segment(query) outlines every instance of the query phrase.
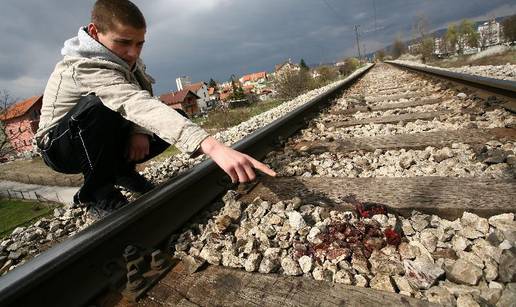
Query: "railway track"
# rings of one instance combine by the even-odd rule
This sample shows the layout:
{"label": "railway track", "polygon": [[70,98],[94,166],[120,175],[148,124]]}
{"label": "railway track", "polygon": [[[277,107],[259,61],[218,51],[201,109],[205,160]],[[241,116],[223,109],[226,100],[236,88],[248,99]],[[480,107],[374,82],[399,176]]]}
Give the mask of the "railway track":
{"label": "railway track", "polygon": [[[503,303],[516,294],[510,282],[514,282],[514,243],[516,231],[514,223],[516,187],[516,119],[510,108],[514,105],[515,84],[484,79],[480,87],[469,77],[466,85],[432,76],[420,75],[385,63],[357,73],[335,89],[320,96],[235,145],[239,149],[266,160],[281,176],[277,178],[261,178],[254,184],[243,186],[213,204],[213,199],[230,187],[214,163],[206,161],[181,177],[140,198],[134,203],[0,278],[0,302],[4,305],[75,305],[95,301],[110,305],[128,303],[115,290],[105,294],[106,289],[123,289],[129,268],[128,297],[140,296],[142,283],[155,284],[139,305],[289,305],[352,305],[401,304],[407,306],[428,306],[435,302],[447,305],[472,300]],[[156,250],[158,246],[184,260],[168,266]],[[139,275],[145,270],[144,282]],[[286,274],[257,274],[277,272]]]}

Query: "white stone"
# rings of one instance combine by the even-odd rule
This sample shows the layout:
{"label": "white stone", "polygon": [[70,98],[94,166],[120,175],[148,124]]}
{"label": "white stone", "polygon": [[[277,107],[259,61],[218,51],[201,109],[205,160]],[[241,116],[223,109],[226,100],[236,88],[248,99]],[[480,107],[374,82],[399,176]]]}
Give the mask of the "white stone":
{"label": "white stone", "polygon": [[392,278],[389,275],[379,274],[377,275],[371,279],[370,283],[370,287],[374,289],[390,292],[396,292],[395,289]]}
{"label": "white stone", "polygon": [[290,257],[286,257],[281,260],[281,266],[283,270],[286,275],[294,276],[301,275],[303,272],[300,267],[297,261],[294,260]]}
{"label": "white stone", "polygon": [[16,228],[12,231],[11,236],[15,236],[22,233],[25,229],[25,227],[18,227]]}
{"label": "white stone", "polygon": [[248,272],[255,272],[259,268],[262,257],[260,254],[256,253],[252,253],[247,258],[244,263],[244,269]]}
{"label": "white stone", "polygon": [[309,273],[312,269],[313,261],[311,257],[306,255],[304,255],[298,259],[299,264],[303,273]]}
{"label": "white stone", "polygon": [[429,252],[431,253],[435,251],[437,244],[438,238],[436,237],[431,229],[425,229],[421,232],[420,237],[420,239],[422,243]]}
{"label": "white stone", "polygon": [[465,250],[467,247],[471,245],[471,242],[467,239],[460,235],[454,235],[451,241],[453,250],[457,252]]}
{"label": "white stone", "polygon": [[416,259],[415,261],[408,260],[404,260],[403,263],[405,270],[405,275],[408,281],[414,288],[419,289],[429,289],[445,271],[438,265],[431,262]]}
{"label": "white stone", "polygon": [[312,227],[307,237],[308,242],[315,244],[316,244],[322,243],[322,241],[318,236],[321,232],[321,230],[320,229],[316,227]]}
{"label": "white stone", "polygon": [[472,239],[478,238],[487,235],[489,228],[489,224],[487,219],[482,218],[475,214],[467,212],[464,212],[461,219],[461,223],[463,228],[460,232],[463,236],[467,238]]}
{"label": "white stone", "polygon": [[306,226],[306,222],[304,220],[302,216],[299,212],[295,211],[290,211],[292,212],[288,212],[289,224],[293,229],[298,230],[299,230],[305,227]]}
{"label": "white stone", "polygon": [[448,279],[454,282],[461,284],[472,285],[472,286],[477,285],[482,275],[482,270],[478,267],[467,261],[461,258],[459,258],[454,264],[451,269],[446,275]]}
{"label": "white stone", "polygon": [[361,274],[358,274],[354,276],[355,283],[354,284],[354,285],[360,287],[367,287],[369,283],[368,278],[365,276]]}
{"label": "white stone", "polygon": [[457,307],[480,307],[480,305],[475,301],[471,295],[467,294],[461,294],[457,299]]}
{"label": "white stone", "polygon": [[312,275],[315,280],[322,280],[330,282],[334,281],[333,280],[333,274],[331,271],[323,269],[322,267],[317,267],[313,269]]}

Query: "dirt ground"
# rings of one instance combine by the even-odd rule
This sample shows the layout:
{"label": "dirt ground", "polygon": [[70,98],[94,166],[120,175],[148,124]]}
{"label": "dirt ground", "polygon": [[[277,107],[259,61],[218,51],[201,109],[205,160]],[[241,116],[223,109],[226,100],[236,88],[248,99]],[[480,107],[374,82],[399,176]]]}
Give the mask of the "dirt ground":
{"label": "dirt ground", "polygon": [[74,175],[68,175],[55,172],[46,165],[40,157],[36,158],[31,160],[18,160],[0,164],[0,179],[33,184],[65,186],[78,186],[82,185],[82,174]]}

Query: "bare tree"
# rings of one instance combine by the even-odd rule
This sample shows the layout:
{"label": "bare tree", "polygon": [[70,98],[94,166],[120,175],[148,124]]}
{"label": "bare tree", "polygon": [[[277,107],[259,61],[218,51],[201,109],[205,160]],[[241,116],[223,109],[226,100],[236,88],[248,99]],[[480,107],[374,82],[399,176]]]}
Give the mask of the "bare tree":
{"label": "bare tree", "polygon": [[303,93],[313,88],[313,81],[308,71],[299,70],[301,71],[288,71],[277,77],[274,83],[274,87],[280,99],[290,99],[294,98]]}
{"label": "bare tree", "polygon": [[23,132],[21,125],[19,126],[13,126],[7,127],[7,120],[6,116],[9,109],[15,100],[10,94],[7,90],[1,90],[0,93],[0,162],[15,152],[15,148],[11,144],[11,140],[15,140],[19,139]]}
{"label": "bare tree", "polygon": [[507,41],[512,43],[512,42],[516,41],[516,15],[512,15],[511,17],[507,18],[502,22],[503,32],[504,36]]}
{"label": "bare tree", "polygon": [[429,23],[427,17],[422,13],[418,13],[414,24],[413,31],[414,39],[423,41],[422,40],[428,36],[429,32]]}
{"label": "bare tree", "polygon": [[433,55],[434,51],[434,41],[433,37],[429,33],[429,23],[427,17],[423,13],[419,13],[416,18],[413,28],[414,39],[417,43],[417,47],[414,51],[415,54],[420,54],[424,63],[431,59]]}
{"label": "bare tree", "polygon": [[392,47],[392,55],[394,59],[395,59],[401,56],[406,50],[406,46],[402,39],[401,35],[399,35],[395,40]]}
{"label": "bare tree", "polygon": [[339,75],[339,71],[336,67],[324,65],[325,66],[320,66],[315,69],[318,73],[319,74],[318,81],[323,84],[325,84],[335,80]]}
{"label": "bare tree", "polygon": [[375,55],[376,59],[379,61],[383,62],[385,57],[385,52],[382,48],[382,50],[378,50]]}

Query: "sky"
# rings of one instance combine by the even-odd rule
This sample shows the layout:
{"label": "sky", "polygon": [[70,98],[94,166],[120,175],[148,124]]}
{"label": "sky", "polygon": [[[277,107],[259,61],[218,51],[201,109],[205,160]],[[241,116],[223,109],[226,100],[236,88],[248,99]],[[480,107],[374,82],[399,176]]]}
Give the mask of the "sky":
{"label": "sky", "polygon": [[[274,71],[274,65],[290,59],[297,64],[302,57],[309,65],[333,62],[348,56],[357,56],[354,25],[359,25],[360,45],[362,51],[370,52],[391,44],[398,35],[411,40],[413,25],[418,15],[422,14],[427,18],[430,30],[444,28],[449,24],[465,18],[479,20],[516,14],[516,3],[512,0],[288,0],[192,0],[188,1],[172,0],[133,0],[145,15],[147,22],[146,42],[141,56],[147,67],[147,72],[157,80],[153,91],[158,95],[176,89],[175,78],[183,75],[190,76],[193,81],[214,79],[221,82],[227,81],[233,73],[237,76],[260,71]],[[55,64],[62,58],[60,51],[65,40],[76,35],[80,27],[88,24],[93,0],[70,1],[66,0],[2,0],[0,15],[0,91],[7,91],[14,99],[21,99],[42,93]]]}

